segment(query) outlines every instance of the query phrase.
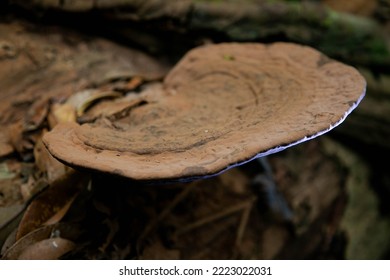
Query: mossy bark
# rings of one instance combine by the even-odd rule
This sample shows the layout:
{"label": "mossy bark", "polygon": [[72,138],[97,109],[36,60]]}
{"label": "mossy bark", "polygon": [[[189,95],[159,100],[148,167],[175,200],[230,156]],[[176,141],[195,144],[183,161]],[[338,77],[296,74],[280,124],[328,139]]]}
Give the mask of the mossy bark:
{"label": "mossy bark", "polygon": [[273,1],[222,1],[172,0],[168,1],[154,0],[142,1],[138,0],[106,1],[47,1],[37,0],[33,1],[18,0],[14,2],[21,6],[50,13],[57,12],[67,13],[67,17],[81,16],[85,19],[99,21],[103,18],[113,24],[113,28],[123,36],[130,37],[148,49],[153,49],[148,39],[143,42],[138,32],[134,32],[133,23],[141,23],[150,27],[139,31],[153,37],[162,31],[179,33],[186,32],[194,32],[201,37],[207,35],[216,40],[220,39],[238,41],[260,41],[285,40],[310,45],[324,52],[330,56],[352,64],[378,68],[389,71],[390,67],[390,49],[387,36],[377,22],[369,18],[333,11],[319,2]]}

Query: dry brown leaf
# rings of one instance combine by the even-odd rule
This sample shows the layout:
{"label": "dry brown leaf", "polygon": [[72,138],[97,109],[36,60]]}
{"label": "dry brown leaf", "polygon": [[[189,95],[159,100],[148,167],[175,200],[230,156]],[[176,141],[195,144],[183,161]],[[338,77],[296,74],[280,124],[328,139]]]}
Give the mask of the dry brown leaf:
{"label": "dry brown leaf", "polygon": [[12,221],[8,224],[0,229],[0,241],[1,247],[0,256],[4,254],[15,242],[16,238],[17,226],[17,224],[21,218],[18,216],[19,218]]}
{"label": "dry brown leaf", "polygon": [[36,179],[34,175],[30,174],[32,175],[28,176],[27,182],[24,183],[20,185],[20,192],[24,201],[28,201],[29,200],[35,195],[41,191],[48,186],[48,184],[46,178],[42,177]]}
{"label": "dry brown leaf", "polygon": [[61,256],[75,248],[75,244],[71,241],[63,238],[56,237],[54,238],[46,239],[33,244],[29,246],[24,250],[21,253],[18,257],[18,259],[23,260],[52,260],[59,259]]}
{"label": "dry brown leaf", "polygon": [[126,89],[130,91],[131,90],[133,90],[140,86],[144,81],[142,77],[138,76],[136,76],[132,78],[131,79],[126,85]]}
{"label": "dry brown leaf", "polygon": [[71,203],[80,191],[87,186],[88,176],[84,174],[75,171],[71,171],[55,181],[46,189],[34,199],[28,207],[19,226],[16,239],[18,240],[26,234],[47,223],[55,223],[61,220],[68,210]]}
{"label": "dry brown leaf", "polygon": [[19,152],[23,151],[23,123],[22,121],[18,121],[8,127],[8,134],[10,143],[14,148],[15,150]]}
{"label": "dry brown leaf", "polygon": [[18,121],[13,124],[8,126],[9,143],[17,152],[23,159],[25,161],[31,161],[33,156],[33,150],[35,145],[42,137],[42,132],[40,129],[29,131],[22,120]]}
{"label": "dry brown leaf", "polygon": [[134,99],[133,95],[129,95],[123,98],[118,98],[114,100],[104,100],[96,104],[92,107],[82,116],[78,119],[79,123],[91,122],[95,120],[100,117],[106,117],[110,119],[115,118],[119,116],[124,116],[128,114],[131,110],[144,102]]}
{"label": "dry brown leaf", "polygon": [[12,179],[6,179],[0,180],[0,207],[3,206],[13,205],[15,203],[20,203],[22,200],[22,198],[18,188],[18,185],[19,181],[14,178]]}
{"label": "dry brown leaf", "polygon": [[26,113],[25,118],[24,124],[25,130],[29,131],[37,129],[40,127],[46,118],[48,113],[49,105],[49,99],[47,98],[40,98],[34,102]]}
{"label": "dry brown leaf", "polygon": [[66,174],[66,173],[70,168],[60,162],[51,155],[44,146],[42,141],[43,140],[39,139],[35,146],[34,151],[35,164],[42,173],[46,174],[47,180],[49,184],[53,182]]}
{"label": "dry brown leaf", "polygon": [[48,117],[49,127],[52,128],[59,123],[66,122],[76,122],[76,111],[74,107],[70,104],[66,103],[63,104],[55,103],[51,105],[50,110]]}
{"label": "dry brown leaf", "polygon": [[[0,27],[0,46],[4,46],[0,52],[1,62],[0,73],[2,84],[0,111],[2,112],[0,119],[1,124],[11,124],[20,119],[25,119],[26,112],[30,109],[35,100],[44,99],[56,100],[69,97],[70,93],[101,83],[105,76],[111,72],[111,77],[125,72],[127,77],[141,76],[148,80],[155,79],[161,79],[167,71],[166,65],[143,53],[100,38],[91,38],[85,41],[76,33],[69,30],[64,30],[44,25],[39,26],[14,20],[10,22],[1,22]],[[44,114],[33,114],[33,117],[44,116]],[[34,122],[36,124],[41,121]]]}
{"label": "dry brown leaf", "polygon": [[79,117],[84,114],[85,111],[93,104],[99,101],[100,100],[110,98],[110,99],[115,98],[122,96],[122,94],[118,92],[112,91],[103,91],[96,89],[88,89],[76,93],[70,97],[67,101],[67,105],[68,104],[72,105],[76,110],[76,113],[78,117]]}
{"label": "dry brown leaf", "polygon": [[72,231],[69,227],[63,224],[55,224],[57,225],[52,225],[41,227],[27,234],[18,240],[4,252],[2,259],[8,260],[25,259],[55,259],[74,248],[74,243],[69,240],[74,238]]}
{"label": "dry brown leaf", "polygon": [[10,155],[14,150],[14,149],[10,142],[10,137],[9,137],[7,129],[5,130],[0,131],[0,158],[3,157]]}
{"label": "dry brown leaf", "polygon": [[30,245],[39,241],[46,239],[50,237],[53,231],[54,227],[53,225],[49,226],[48,226],[37,229],[24,236],[24,237],[18,240],[3,253],[2,259],[17,259],[24,249]]}
{"label": "dry brown leaf", "polygon": [[156,77],[142,78],[142,76],[138,75],[133,75],[136,74],[132,71],[130,71],[123,69],[110,69],[104,76],[102,80],[101,79],[101,84],[110,83],[116,80],[130,80],[130,82],[134,79],[148,80],[152,80],[156,79]]}

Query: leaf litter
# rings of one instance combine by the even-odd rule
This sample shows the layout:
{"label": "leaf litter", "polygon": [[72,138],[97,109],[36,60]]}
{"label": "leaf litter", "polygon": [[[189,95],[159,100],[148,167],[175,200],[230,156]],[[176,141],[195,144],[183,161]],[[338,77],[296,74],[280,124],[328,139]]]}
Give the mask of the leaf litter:
{"label": "leaf litter", "polygon": [[[294,215],[292,220],[272,219],[275,215],[270,203],[268,187],[260,190],[253,183],[257,175],[267,173],[263,166],[256,161],[230,170],[216,177],[187,183],[165,183],[160,185],[146,184],[106,174],[72,170],[50,156],[41,144],[42,135],[57,124],[63,122],[80,122],[95,119],[100,115],[125,114],[135,105],[132,95],[147,82],[157,81],[165,75],[167,67],[148,57],[139,65],[149,65],[144,72],[141,66],[123,65],[122,61],[133,57],[133,53],[114,45],[121,55],[111,56],[113,44],[100,40],[73,46],[52,38],[59,35],[58,30],[50,30],[49,34],[29,34],[22,24],[2,25],[0,30],[9,30],[0,34],[12,34],[13,30],[19,30],[21,40],[30,40],[35,47],[25,51],[33,52],[28,59],[22,55],[23,45],[19,42],[14,43],[16,61],[4,60],[0,63],[15,64],[19,74],[25,80],[19,85],[13,84],[5,89],[16,96],[1,96],[6,107],[0,107],[4,112],[0,118],[0,123],[8,128],[1,135],[0,212],[7,213],[0,226],[0,243],[3,247],[1,254],[2,259],[222,259],[300,258],[316,253],[318,257],[328,253],[322,251],[324,241],[321,231],[328,218],[328,209],[332,207],[344,187],[343,176],[336,163],[321,151],[321,141],[314,141],[268,158],[275,172],[273,178],[275,183],[273,193],[283,196]],[[88,96],[72,102],[68,101],[79,92],[89,92]],[[52,73],[46,80],[34,80],[33,75],[44,76],[45,71]],[[50,60],[43,54],[48,50],[41,46],[53,45]],[[120,65],[115,75],[107,76],[108,69]],[[93,64],[103,57],[108,65]],[[314,174],[310,172],[315,172],[315,177],[303,178],[299,174]],[[306,245],[307,235],[312,236],[313,243]],[[302,250],[287,250],[292,246],[301,246]],[[59,85],[45,92],[48,84]],[[329,184],[329,172],[336,174]],[[322,203],[318,203],[318,197],[327,197]],[[24,87],[29,88],[25,93],[19,90]],[[316,165],[316,171],[310,171],[312,165]],[[4,79],[15,79],[10,76],[4,75]],[[100,43],[100,53],[95,53]],[[91,70],[89,65],[99,65]],[[298,157],[301,164],[295,165]]]}

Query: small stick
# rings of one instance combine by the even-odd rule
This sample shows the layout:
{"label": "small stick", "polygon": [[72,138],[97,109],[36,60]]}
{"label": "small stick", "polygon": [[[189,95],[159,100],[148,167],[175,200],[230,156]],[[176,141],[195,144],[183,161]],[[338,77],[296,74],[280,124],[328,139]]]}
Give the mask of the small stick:
{"label": "small stick", "polygon": [[158,224],[160,222],[173,210],[176,205],[184,199],[192,190],[196,184],[192,183],[188,185],[190,186],[185,187],[183,191],[181,191],[167,207],[152,221],[148,224],[141,235],[140,235],[138,243],[140,244],[145,238]]}
{"label": "small stick", "polygon": [[247,226],[252,207],[254,201],[251,201],[244,210],[242,214],[242,215],[239,226],[237,232],[236,242],[236,246],[238,249],[241,245],[241,244],[245,230]]}
{"label": "small stick", "polygon": [[195,229],[209,223],[220,219],[230,215],[234,213],[247,208],[251,206],[254,201],[254,199],[249,200],[251,201],[247,201],[240,203],[236,205],[223,210],[220,212],[213,215],[208,216],[195,222],[183,227],[183,228],[179,229],[176,233],[177,236],[181,235],[187,232]]}

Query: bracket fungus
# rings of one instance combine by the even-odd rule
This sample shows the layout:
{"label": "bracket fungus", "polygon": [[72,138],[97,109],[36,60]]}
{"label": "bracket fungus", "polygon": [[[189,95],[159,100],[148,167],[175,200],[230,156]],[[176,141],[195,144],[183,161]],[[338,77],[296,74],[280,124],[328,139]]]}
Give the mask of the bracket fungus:
{"label": "bracket fungus", "polygon": [[44,136],[44,143],[52,155],[68,165],[115,174],[137,180],[188,180],[216,175],[230,168],[247,162],[255,158],[268,155],[316,137],[338,126],[364,97],[366,82],[355,68],[333,60],[313,48],[290,43],[223,43],[198,47],[188,52],[167,75],[161,84],[151,86],[134,97],[122,114],[112,114],[81,125],[76,123],[61,123]]}

